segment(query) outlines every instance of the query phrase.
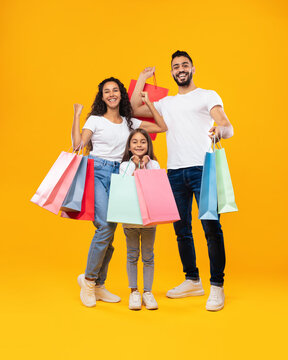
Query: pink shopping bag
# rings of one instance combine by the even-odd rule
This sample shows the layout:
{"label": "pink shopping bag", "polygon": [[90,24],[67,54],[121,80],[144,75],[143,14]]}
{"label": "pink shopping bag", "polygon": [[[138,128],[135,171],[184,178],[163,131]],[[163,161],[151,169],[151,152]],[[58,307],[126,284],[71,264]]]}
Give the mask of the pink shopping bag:
{"label": "pink shopping bag", "polygon": [[40,185],[36,192],[32,198],[31,201],[40,206],[56,214],[58,213],[66,195],[70,187],[77,170],[83,156],[76,155],[75,153],[62,152],[59,156]]}
{"label": "pink shopping bag", "polygon": [[94,221],[94,205],[95,201],[94,172],[94,159],[88,159],[86,174],[85,184],[83,196],[82,201],[81,210],[80,212],[70,211],[61,211],[61,217],[79,220],[87,220]]}
{"label": "pink shopping bag", "polygon": [[165,169],[156,169],[150,170],[145,169],[141,170],[136,170],[134,173],[138,197],[143,223],[143,225],[153,225],[174,222],[180,220],[179,214],[173,194]]}

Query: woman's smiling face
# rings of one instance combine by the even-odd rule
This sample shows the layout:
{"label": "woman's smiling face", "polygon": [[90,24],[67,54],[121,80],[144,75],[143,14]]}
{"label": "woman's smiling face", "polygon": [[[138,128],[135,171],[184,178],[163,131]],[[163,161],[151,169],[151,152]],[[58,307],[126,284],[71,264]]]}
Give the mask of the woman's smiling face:
{"label": "woman's smiling face", "polygon": [[117,83],[111,81],[104,84],[103,88],[103,92],[102,99],[104,101],[108,108],[114,109],[118,107],[120,107],[119,106],[121,99],[121,93],[119,87]]}

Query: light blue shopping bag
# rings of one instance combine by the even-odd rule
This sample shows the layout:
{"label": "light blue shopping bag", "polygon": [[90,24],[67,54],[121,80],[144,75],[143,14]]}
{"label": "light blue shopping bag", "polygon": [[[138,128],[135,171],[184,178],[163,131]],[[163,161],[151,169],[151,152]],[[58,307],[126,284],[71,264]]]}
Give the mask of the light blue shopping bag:
{"label": "light blue shopping bag", "polygon": [[88,157],[84,156],[82,159],[68,192],[61,207],[62,212],[63,211],[81,211],[82,201],[84,192],[86,176],[87,168]]}
{"label": "light blue shopping bag", "polygon": [[199,205],[199,213],[198,218],[202,220],[218,220],[217,201],[217,195],[216,172],[216,165],[214,147],[212,153],[208,152],[206,153],[203,167],[203,171],[202,175]]}
{"label": "light blue shopping bag", "polygon": [[[116,174],[111,174],[111,180],[109,198],[107,216],[107,221],[110,222],[124,223],[128,224],[143,225],[140,209],[137,192],[134,176],[126,175],[126,171],[125,171],[124,175]],[[131,158],[126,169],[127,170],[131,160]]]}

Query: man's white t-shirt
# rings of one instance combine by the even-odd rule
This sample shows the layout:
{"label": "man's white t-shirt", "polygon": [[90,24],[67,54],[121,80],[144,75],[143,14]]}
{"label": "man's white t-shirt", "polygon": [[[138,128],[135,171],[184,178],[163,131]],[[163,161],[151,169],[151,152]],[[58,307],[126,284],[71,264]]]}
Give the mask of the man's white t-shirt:
{"label": "man's white t-shirt", "polygon": [[[105,159],[105,160],[121,162],[124,152],[127,140],[130,132],[126,121],[125,117],[122,117],[123,121],[119,124],[114,123],[102,116],[90,115],[82,129],[86,129],[91,130],[93,134],[91,139],[93,147],[93,150],[89,153],[91,155]],[[132,124],[132,129],[137,129],[141,125],[141,121],[132,117],[133,126]]]}
{"label": "man's white t-shirt", "polygon": [[206,90],[201,88],[197,88],[186,94],[178,94],[175,96],[168,96],[154,103],[154,106],[163,117],[167,125],[168,129],[166,135],[168,154],[167,169],[175,169],[196,166],[203,166],[205,153],[210,151],[211,143],[209,136],[209,131],[215,122],[210,115],[210,111],[214,106],[219,105],[223,107],[223,103],[219,95],[214,90]]}

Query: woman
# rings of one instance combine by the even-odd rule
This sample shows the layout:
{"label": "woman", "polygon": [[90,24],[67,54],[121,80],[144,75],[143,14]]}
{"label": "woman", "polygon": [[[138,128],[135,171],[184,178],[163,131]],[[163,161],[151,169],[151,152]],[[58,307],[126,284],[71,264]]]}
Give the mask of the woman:
{"label": "woman", "polygon": [[80,116],[83,106],[79,104],[74,104],[74,119],[72,129],[72,138],[74,150],[80,146],[86,146],[91,140],[92,146],[89,157],[94,160],[95,194],[95,218],[94,223],[96,230],[90,247],[85,274],[78,275],[78,282],[81,288],[80,297],[83,304],[88,307],[96,306],[96,299],[108,302],[119,302],[120,298],[116,295],[110,293],[104,286],[108,268],[114,249],[112,245],[117,224],[106,222],[111,173],[119,173],[119,167],[130,131],[137,128],[141,128],[154,133],[163,132],[167,130],[166,124],[149,99],[147,93],[142,92],[142,98],[149,108],[156,123],[145,122],[132,118],[132,109],[125,86],[117,79],[111,77],[101,82],[98,87],[99,89],[86,122],[80,134]]}

